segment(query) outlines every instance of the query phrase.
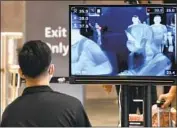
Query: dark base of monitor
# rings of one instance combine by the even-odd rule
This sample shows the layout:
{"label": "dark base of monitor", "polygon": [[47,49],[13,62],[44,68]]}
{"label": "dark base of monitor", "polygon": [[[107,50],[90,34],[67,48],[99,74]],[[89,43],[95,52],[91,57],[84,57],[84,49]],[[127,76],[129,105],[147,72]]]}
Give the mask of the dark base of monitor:
{"label": "dark base of monitor", "polygon": [[164,3],[168,3],[173,4],[171,3],[176,4],[176,0],[163,0]]}
{"label": "dark base of monitor", "polygon": [[[141,4],[142,0],[124,0],[125,3],[132,4]],[[153,2],[150,0],[148,0],[149,5],[151,3]]]}
{"label": "dark base of monitor", "polygon": [[125,78],[125,77],[123,78],[119,77],[121,78],[114,77],[108,78],[110,77],[70,77],[69,79],[69,83],[72,84],[116,84],[133,85],[151,85],[149,84],[158,85],[176,85],[177,83],[177,79],[175,78],[159,78],[155,79],[150,77],[144,78],[146,77],[140,78]]}

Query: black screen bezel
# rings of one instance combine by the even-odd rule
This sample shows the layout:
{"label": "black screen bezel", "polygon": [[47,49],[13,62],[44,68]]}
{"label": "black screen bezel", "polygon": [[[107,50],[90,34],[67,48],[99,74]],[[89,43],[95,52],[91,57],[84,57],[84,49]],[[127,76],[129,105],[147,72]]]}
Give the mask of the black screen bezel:
{"label": "black screen bezel", "polygon": [[[127,84],[131,85],[142,84],[142,85],[147,84],[166,85],[176,85],[177,83],[177,76],[102,76],[94,75],[96,76],[90,75],[72,75],[71,72],[71,16],[71,12],[70,12],[72,7],[176,7],[176,5],[174,4],[163,5],[161,4],[146,4],[142,5],[69,5],[69,82],[72,84]],[[177,55],[177,51],[176,49],[176,53]],[[177,61],[176,64],[177,66]],[[177,35],[176,36],[177,38]]]}

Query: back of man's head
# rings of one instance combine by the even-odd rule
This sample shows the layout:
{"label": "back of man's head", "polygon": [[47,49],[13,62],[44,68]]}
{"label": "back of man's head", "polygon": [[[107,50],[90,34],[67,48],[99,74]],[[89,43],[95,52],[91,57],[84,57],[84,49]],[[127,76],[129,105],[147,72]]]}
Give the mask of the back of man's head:
{"label": "back of man's head", "polygon": [[19,65],[21,69],[22,73],[25,77],[35,78],[40,76],[41,74],[46,73],[51,63],[51,51],[47,44],[39,40],[32,40],[34,41],[29,41],[25,43],[21,50],[19,51],[18,58]]}

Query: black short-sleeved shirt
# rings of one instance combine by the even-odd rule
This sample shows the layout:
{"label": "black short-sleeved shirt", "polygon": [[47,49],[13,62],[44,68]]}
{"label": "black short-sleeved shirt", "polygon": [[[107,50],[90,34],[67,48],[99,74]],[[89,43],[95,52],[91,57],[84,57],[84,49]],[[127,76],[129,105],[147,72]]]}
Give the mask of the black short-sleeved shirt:
{"label": "black short-sleeved shirt", "polygon": [[33,87],[29,87],[24,90],[23,94],[9,105],[4,112],[2,118],[1,127],[54,127],[91,127],[91,125],[88,118],[86,113],[80,101],[77,99],[73,97],[58,92],[54,92],[49,86],[35,86]]}

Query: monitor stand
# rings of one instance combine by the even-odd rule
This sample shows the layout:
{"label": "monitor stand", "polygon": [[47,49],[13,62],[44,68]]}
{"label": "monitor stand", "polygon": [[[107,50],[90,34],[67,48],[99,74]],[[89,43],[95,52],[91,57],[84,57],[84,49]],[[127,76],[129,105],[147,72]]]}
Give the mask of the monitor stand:
{"label": "monitor stand", "polygon": [[[152,107],[151,98],[152,100],[151,95],[151,89],[152,85],[144,85],[144,100],[143,98],[144,102],[143,109],[144,110],[143,114],[144,118],[144,127],[152,127]],[[129,92],[128,91],[129,85],[121,85],[121,96],[120,94],[121,98],[121,127],[129,127],[129,107],[128,96]]]}

